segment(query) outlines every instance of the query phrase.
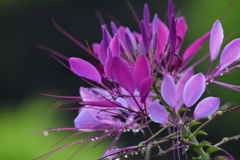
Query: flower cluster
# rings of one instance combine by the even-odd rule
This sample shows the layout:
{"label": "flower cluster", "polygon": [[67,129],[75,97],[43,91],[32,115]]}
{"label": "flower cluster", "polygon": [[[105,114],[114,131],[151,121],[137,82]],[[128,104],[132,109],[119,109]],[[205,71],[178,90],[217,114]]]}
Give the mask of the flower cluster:
{"label": "flower cluster", "polygon": [[[217,116],[216,112],[220,105],[220,98],[214,97],[207,97],[198,102],[202,96],[208,83],[213,83],[239,91],[240,91],[240,86],[232,85],[214,80],[214,78],[240,66],[236,63],[240,60],[240,39],[235,39],[226,45],[221,54],[219,64],[211,71],[212,63],[219,55],[223,39],[223,30],[219,19],[214,23],[211,30],[191,44],[183,53],[179,53],[188,27],[184,17],[175,17],[173,4],[172,0],[169,0],[168,7],[168,25],[164,24],[155,13],[152,22],[150,19],[149,9],[147,4],[144,5],[143,14],[143,20],[139,21],[140,33],[133,32],[127,27],[121,26],[117,27],[112,21],[109,29],[106,24],[101,26],[102,32],[102,41],[92,45],[92,50],[87,50],[99,63],[92,64],[80,58],[72,57],[68,59],[71,71],[93,86],[89,88],[80,87],[80,106],[78,115],[74,121],[75,128],[79,134],[85,132],[102,131],[102,133],[71,143],[74,144],[86,140],[92,139],[91,143],[114,137],[114,139],[100,159],[118,159],[123,156],[127,157],[128,155],[142,153],[146,152],[146,147],[160,147],[164,141],[174,141],[173,145],[169,150],[179,150],[183,148],[187,151],[189,147],[199,153],[200,159],[210,159],[210,152],[206,153],[202,148],[204,146],[221,150],[219,147],[197,141],[196,137],[200,128],[192,133],[189,128],[197,123],[199,119],[212,115]],[[119,139],[123,132],[130,131],[135,132],[144,131],[149,132],[153,135],[135,146],[129,146],[122,148],[116,148]],[[207,39],[210,39],[209,49],[209,53],[195,63],[190,63],[193,58]],[[194,73],[194,68],[210,55],[210,61],[207,73]],[[159,132],[153,134],[149,123],[159,123],[161,127]],[[169,136],[154,140],[158,136],[160,132],[169,127]],[[71,39],[77,41],[71,36],[55,24],[60,31]],[[235,159],[223,150],[228,155],[218,157],[229,159]],[[187,112],[196,105],[192,116]],[[167,153],[160,148],[159,155]],[[65,148],[62,147],[53,152]]]}

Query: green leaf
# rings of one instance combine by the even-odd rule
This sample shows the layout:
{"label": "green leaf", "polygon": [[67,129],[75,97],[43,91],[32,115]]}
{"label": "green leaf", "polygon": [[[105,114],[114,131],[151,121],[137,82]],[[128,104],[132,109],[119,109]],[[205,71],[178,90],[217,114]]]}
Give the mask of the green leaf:
{"label": "green leaf", "polygon": [[178,113],[180,113],[186,110],[186,108],[180,108],[178,111]]}
{"label": "green leaf", "polygon": [[202,130],[198,130],[197,132],[194,132],[194,136],[197,135],[201,134],[202,135],[208,135],[206,132]]}
{"label": "green leaf", "polygon": [[225,158],[220,157],[218,158],[213,159],[216,160],[230,160]]}
{"label": "green leaf", "polygon": [[202,160],[202,158],[196,157],[192,157],[192,160]]}
{"label": "green leaf", "polygon": [[189,125],[189,129],[190,128],[196,125],[198,125],[202,123],[200,122],[193,122],[189,123],[188,127]]}
{"label": "green leaf", "polygon": [[203,141],[198,145],[196,146],[201,147],[209,146],[211,143],[207,141]]}
{"label": "green leaf", "polygon": [[221,149],[214,147],[209,147],[207,150],[207,152],[209,155],[214,152],[221,150]]}

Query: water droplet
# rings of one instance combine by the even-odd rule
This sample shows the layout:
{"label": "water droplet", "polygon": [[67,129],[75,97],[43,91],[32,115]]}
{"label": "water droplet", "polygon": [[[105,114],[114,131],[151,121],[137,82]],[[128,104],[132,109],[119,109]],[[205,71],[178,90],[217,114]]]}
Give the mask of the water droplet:
{"label": "water droplet", "polygon": [[135,155],[138,155],[138,152],[135,152]]}
{"label": "water droplet", "polygon": [[119,148],[117,146],[113,146],[112,149],[115,150]]}
{"label": "water droplet", "polygon": [[227,73],[229,71],[227,67],[226,70]]}
{"label": "water droplet", "polygon": [[116,158],[115,160],[120,160],[120,158]]}
{"label": "water droplet", "polygon": [[222,76],[223,76],[223,73],[219,74]]}
{"label": "water droplet", "polygon": [[127,132],[130,132],[130,129],[127,129]]}
{"label": "water droplet", "polygon": [[126,132],[126,129],[124,129],[123,132]]}
{"label": "water droplet", "polygon": [[207,85],[209,85],[208,81],[206,84]]}
{"label": "water droplet", "polygon": [[105,132],[108,132],[108,130],[105,130]]}
{"label": "water droplet", "polygon": [[44,136],[48,136],[49,134],[49,132],[47,131],[45,131],[43,132]]}
{"label": "water droplet", "polygon": [[98,140],[98,137],[95,137],[96,140]]}
{"label": "water droplet", "polygon": [[237,66],[240,67],[240,65]]}
{"label": "water droplet", "polygon": [[128,155],[124,155],[124,158],[128,158]]}
{"label": "water droplet", "polygon": [[92,138],[91,141],[94,141],[96,139]]}

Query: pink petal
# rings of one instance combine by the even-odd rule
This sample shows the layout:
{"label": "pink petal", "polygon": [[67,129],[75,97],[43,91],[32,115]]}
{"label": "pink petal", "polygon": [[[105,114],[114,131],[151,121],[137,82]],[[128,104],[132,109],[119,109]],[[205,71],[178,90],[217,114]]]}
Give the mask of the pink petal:
{"label": "pink petal", "polygon": [[167,75],[166,75],[162,83],[161,88],[161,93],[163,98],[166,103],[172,107],[176,107],[175,106],[177,102],[177,92],[175,83],[172,77],[173,76]]}
{"label": "pink petal", "polygon": [[98,54],[98,49],[100,44],[96,43],[92,44],[92,49],[94,53]]}
{"label": "pink petal", "polygon": [[120,44],[117,34],[115,34],[113,38],[110,42],[109,46],[112,52],[112,56],[118,56],[120,52]]}
{"label": "pink petal", "polygon": [[184,39],[184,37],[188,27],[187,25],[184,17],[182,17],[178,18],[178,19],[176,27],[177,43],[176,48],[177,46],[176,53],[178,53],[180,49]]}
{"label": "pink petal", "polygon": [[178,97],[177,99],[177,103],[175,108],[175,112],[177,112],[183,104],[183,92],[185,85],[187,82],[192,76],[194,72],[192,67],[187,69],[182,73],[183,75],[178,81],[176,85],[177,93]]}
{"label": "pink petal", "polygon": [[190,78],[187,82],[184,88],[183,95],[183,99],[185,104],[187,108],[190,107],[195,104],[198,99],[200,98],[204,91],[206,86],[205,77],[202,73],[198,73]]}
{"label": "pink petal", "polygon": [[104,44],[102,40],[98,47],[98,53],[97,51],[99,61],[104,65],[105,63],[106,58],[106,54],[104,50]]}
{"label": "pink petal", "polygon": [[215,112],[219,107],[220,103],[220,99],[215,97],[208,97],[204,99],[200,102],[198,104],[194,111],[194,117],[197,118],[205,117]]}
{"label": "pink petal", "polygon": [[69,57],[70,68],[76,75],[86,78],[101,84],[102,83],[101,81],[101,77],[98,71],[93,65],[88,62],[84,60],[79,58],[71,57],[70,59]]}
{"label": "pink petal", "polygon": [[236,39],[227,44],[225,48],[224,48],[220,58],[220,68],[219,70],[225,69],[227,67],[240,60],[240,38]]}
{"label": "pink petal", "polygon": [[112,107],[112,109],[116,109],[117,107],[122,106],[121,103],[112,101],[108,101],[104,100],[106,101],[90,101],[80,102],[80,104],[85,105],[97,106],[102,107]]}
{"label": "pink petal", "polygon": [[101,129],[106,129],[110,127],[110,125],[106,124],[96,117],[98,114],[97,115],[98,110],[83,108],[75,119],[74,122],[76,128],[82,130],[91,132],[92,131],[98,130]]}
{"label": "pink petal", "polygon": [[148,107],[149,116],[151,120],[157,123],[162,123],[168,120],[168,113],[167,111],[163,106],[156,102],[152,102],[154,103],[151,103]]}
{"label": "pink petal", "polygon": [[159,61],[160,54],[161,54],[165,51],[163,51],[166,44],[166,42],[168,34],[168,29],[167,27],[162,21],[158,20],[158,24],[157,37],[158,37],[157,40],[157,46],[155,59],[158,61]]}
{"label": "pink petal", "polygon": [[152,85],[153,79],[152,77],[147,77],[149,78],[145,78],[140,85],[140,89],[139,90],[141,99],[141,103],[144,103],[148,95]]}
{"label": "pink petal", "polygon": [[219,53],[220,49],[223,39],[224,35],[223,36],[223,31],[221,23],[218,19],[213,25],[211,32],[210,39],[210,56],[211,62],[215,60]]}
{"label": "pink petal", "polygon": [[139,89],[140,85],[144,79],[151,76],[151,70],[150,63],[148,59],[145,55],[141,54],[137,59],[134,65],[134,73],[135,75],[137,88]]}
{"label": "pink petal", "polygon": [[198,39],[194,42],[187,48],[183,54],[183,61],[186,61],[189,57],[193,57],[201,47],[205,41],[209,38],[210,34],[210,32],[207,33]]}
{"label": "pink petal", "polygon": [[112,70],[112,53],[110,48],[108,48],[107,51],[107,55],[106,62],[104,66],[104,71],[107,78],[112,80],[113,79]]}
{"label": "pink petal", "polygon": [[125,89],[131,94],[133,94],[135,90],[136,86],[135,81],[135,77],[132,68],[132,66],[130,66],[129,62],[120,57],[118,57],[114,56],[112,62],[112,70],[113,76],[116,80],[117,83]]}

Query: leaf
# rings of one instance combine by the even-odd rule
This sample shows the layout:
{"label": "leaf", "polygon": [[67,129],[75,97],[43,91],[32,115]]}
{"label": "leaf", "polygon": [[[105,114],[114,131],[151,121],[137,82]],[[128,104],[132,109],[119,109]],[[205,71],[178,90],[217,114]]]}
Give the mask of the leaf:
{"label": "leaf", "polygon": [[197,132],[194,132],[194,136],[197,135],[201,134],[202,135],[208,135],[206,132],[202,130],[198,130]]}
{"label": "leaf", "polygon": [[211,143],[207,141],[201,141],[203,142],[199,143],[200,144],[196,146],[198,147],[202,148],[201,147],[209,146]]}
{"label": "leaf", "polygon": [[200,122],[193,122],[189,123],[188,127],[189,125],[189,129],[190,128],[196,125],[198,125],[202,123]]}
{"label": "leaf", "polygon": [[214,152],[221,150],[221,149],[214,147],[209,147],[207,150],[207,152],[209,155]]}
{"label": "leaf", "polygon": [[214,160],[229,160],[229,159],[221,157],[217,157],[219,158],[215,158]]}
{"label": "leaf", "polygon": [[200,157],[192,157],[192,160],[202,160],[202,158]]}

